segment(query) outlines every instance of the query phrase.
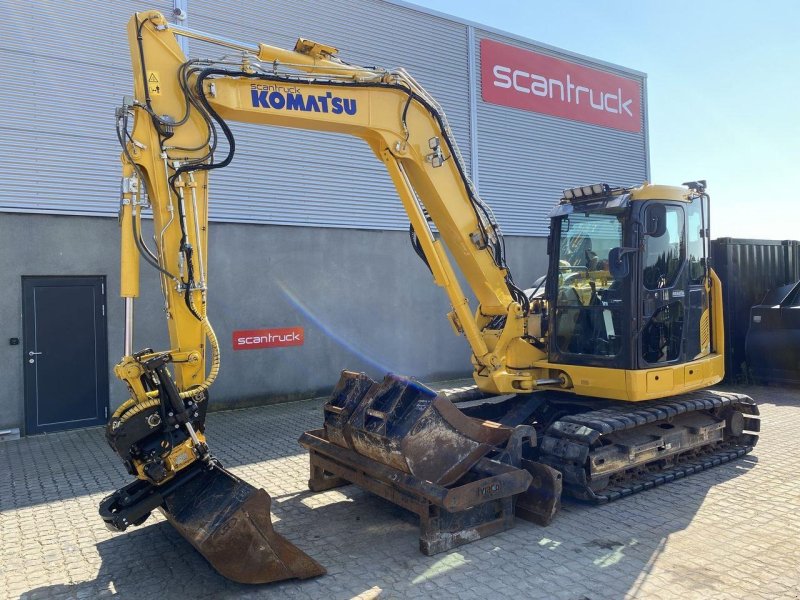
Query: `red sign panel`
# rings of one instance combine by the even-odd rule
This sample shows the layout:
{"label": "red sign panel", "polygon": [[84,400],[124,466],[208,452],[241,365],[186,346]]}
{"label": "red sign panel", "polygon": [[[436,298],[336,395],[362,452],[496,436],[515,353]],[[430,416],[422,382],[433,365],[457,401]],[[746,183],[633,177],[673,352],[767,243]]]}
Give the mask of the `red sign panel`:
{"label": "red sign panel", "polygon": [[637,81],[530,51],[485,39],[481,43],[482,98],[487,102],[584,122],[631,132],[640,132],[642,124],[642,100],[641,85]]}
{"label": "red sign panel", "polygon": [[244,350],[303,345],[304,341],[304,331],[302,327],[291,327],[287,328],[256,329],[250,330],[238,330],[232,332],[233,350]]}

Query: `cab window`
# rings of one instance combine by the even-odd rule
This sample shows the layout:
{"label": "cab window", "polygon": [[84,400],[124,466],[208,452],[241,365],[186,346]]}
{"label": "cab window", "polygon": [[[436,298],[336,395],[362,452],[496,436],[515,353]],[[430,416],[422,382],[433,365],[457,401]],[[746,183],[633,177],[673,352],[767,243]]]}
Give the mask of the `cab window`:
{"label": "cab window", "polygon": [[687,208],[686,216],[687,224],[687,250],[689,265],[689,274],[690,284],[695,285],[701,283],[705,273],[705,240],[703,234],[704,229],[703,214],[701,207],[702,197],[697,197]]}
{"label": "cab window", "polygon": [[618,215],[605,213],[575,213],[561,220],[558,250],[558,271],[556,307],[556,346],[560,352],[605,357],[614,357],[621,351],[624,314],[620,310],[624,300],[622,281],[614,278],[609,271],[609,254],[612,249],[623,245],[622,224]]}
{"label": "cab window", "polygon": [[683,211],[681,207],[675,206],[666,206],[666,231],[660,236],[646,236],[645,241],[643,278],[645,287],[649,290],[668,288],[673,286],[680,272],[685,256]]}

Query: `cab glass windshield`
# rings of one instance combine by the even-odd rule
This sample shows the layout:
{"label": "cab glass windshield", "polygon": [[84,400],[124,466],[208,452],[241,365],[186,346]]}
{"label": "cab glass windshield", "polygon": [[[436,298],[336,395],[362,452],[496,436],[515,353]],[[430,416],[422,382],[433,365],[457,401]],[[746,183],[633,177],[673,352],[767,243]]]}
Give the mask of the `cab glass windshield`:
{"label": "cab glass windshield", "polygon": [[609,272],[608,263],[609,253],[613,248],[622,246],[622,225],[618,217],[612,214],[590,213],[588,214],[573,214],[562,221],[559,254],[559,290],[569,294],[574,289],[584,305],[590,300],[591,292],[590,282],[594,282],[596,291],[606,290],[613,280]]}
{"label": "cab glass windshield", "polygon": [[558,254],[558,273],[556,331],[556,343],[560,352],[601,356],[616,356],[621,348],[622,338],[616,333],[622,330],[622,314],[620,310],[623,300],[621,281],[615,280],[609,270],[609,253],[614,247],[623,247],[621,215],[594,212],[596,213],[573,213],[561,220]]}

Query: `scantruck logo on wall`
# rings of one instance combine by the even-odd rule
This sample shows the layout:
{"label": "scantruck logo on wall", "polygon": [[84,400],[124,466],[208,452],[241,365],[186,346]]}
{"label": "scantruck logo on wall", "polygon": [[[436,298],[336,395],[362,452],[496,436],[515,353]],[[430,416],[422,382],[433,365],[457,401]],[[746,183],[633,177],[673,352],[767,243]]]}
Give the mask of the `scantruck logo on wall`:
{"label": "scantruck logo on wall", "polygon": [[302,327],[289,327],[287,328],[280,328],[241,330],[233,331],[233,350],[244,350],[303,345],[304,341],[304,331]]}
{"label": "scantruck logo on wall", "polygon": [[642,96],[640,83],[634,80],[483,38],[481,42],[481,71],[483,100],[487,102],[632,132],[640,132],[642,124]]}

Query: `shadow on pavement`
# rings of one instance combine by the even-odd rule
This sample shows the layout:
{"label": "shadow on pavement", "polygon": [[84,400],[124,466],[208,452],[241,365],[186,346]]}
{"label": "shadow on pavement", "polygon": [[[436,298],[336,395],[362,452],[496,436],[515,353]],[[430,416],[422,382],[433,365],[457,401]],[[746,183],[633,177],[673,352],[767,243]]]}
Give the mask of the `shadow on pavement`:
{"label": "shadow on pavement", "polygon": [[[671,534],[685,529],[695,517],[710,489],[748,472],[757,464],[757,458],[749,455],[740,460],[610,504],[597,507],[567,501],[562,512],[546,529],[517,519],[514,529],[429,558],[418,552],[418,524],[415,516],[352,485],[322,494],[306,492],[273,497],[279,520],[275,529],[325,566],[329,574],[313,580],[285,582],[263,586],[244,586],[223,579],[164,521],[117,535],[97,545],[102,562],[95,580],[73,585],[58,585],[39,588],[21,595],[27,600],[44,597],[100,597],[118,594],[122,597],[302,597],[340,599],[383,591],[390,597],[451,597],[468,592],[478,597],[517,596],[540,598],[614,598],[636,593],[638,584],[647,575]],[[692,570],[690,559],[680,575],[691,581],[699,596],[711,591],[714,581],[701,569]]]}
{"label": "shadow on pavement", "polygon": [[[89,495],[106,495],[130,482],[133,478],[126,473],[119,458],[111,450],[104,439],[103,428],[97,427],[52,434],[32,436],[0,444],[0,497],[0,510],[18,509],[49,502]],[[207,422],[207,437],[212,451],[228,469],[294,457],[303,465],[306,453],[296,441],[304,430],[318,428],[322,421],[322,405],[325,399],[312,399],[283,405],[210,413]],[[800,407],[800,392],[796,389],[773,386],[723,386],[725,390],[742,392],[751,396],[760,404]],[[236,473],[256,486],[263,486],[272,494],[275,490],[269,479],[249,481],[249,472],[243,471]]]}
{"label": "shadow on pavement", "polygon": [[[126,472],[119,457],[112,451],[105,439],[103,426],[25,437],[0,444],[0,511],[21,508],[54,501],[95,494],[108,494],[132,481],[133,477]],[[294,456],[305,457],[306,451],[296,442],[303,430],[319,426],[322,419],[322,398],[267,407],[210,413],[206,423],[209,446],[227,469]]]}

